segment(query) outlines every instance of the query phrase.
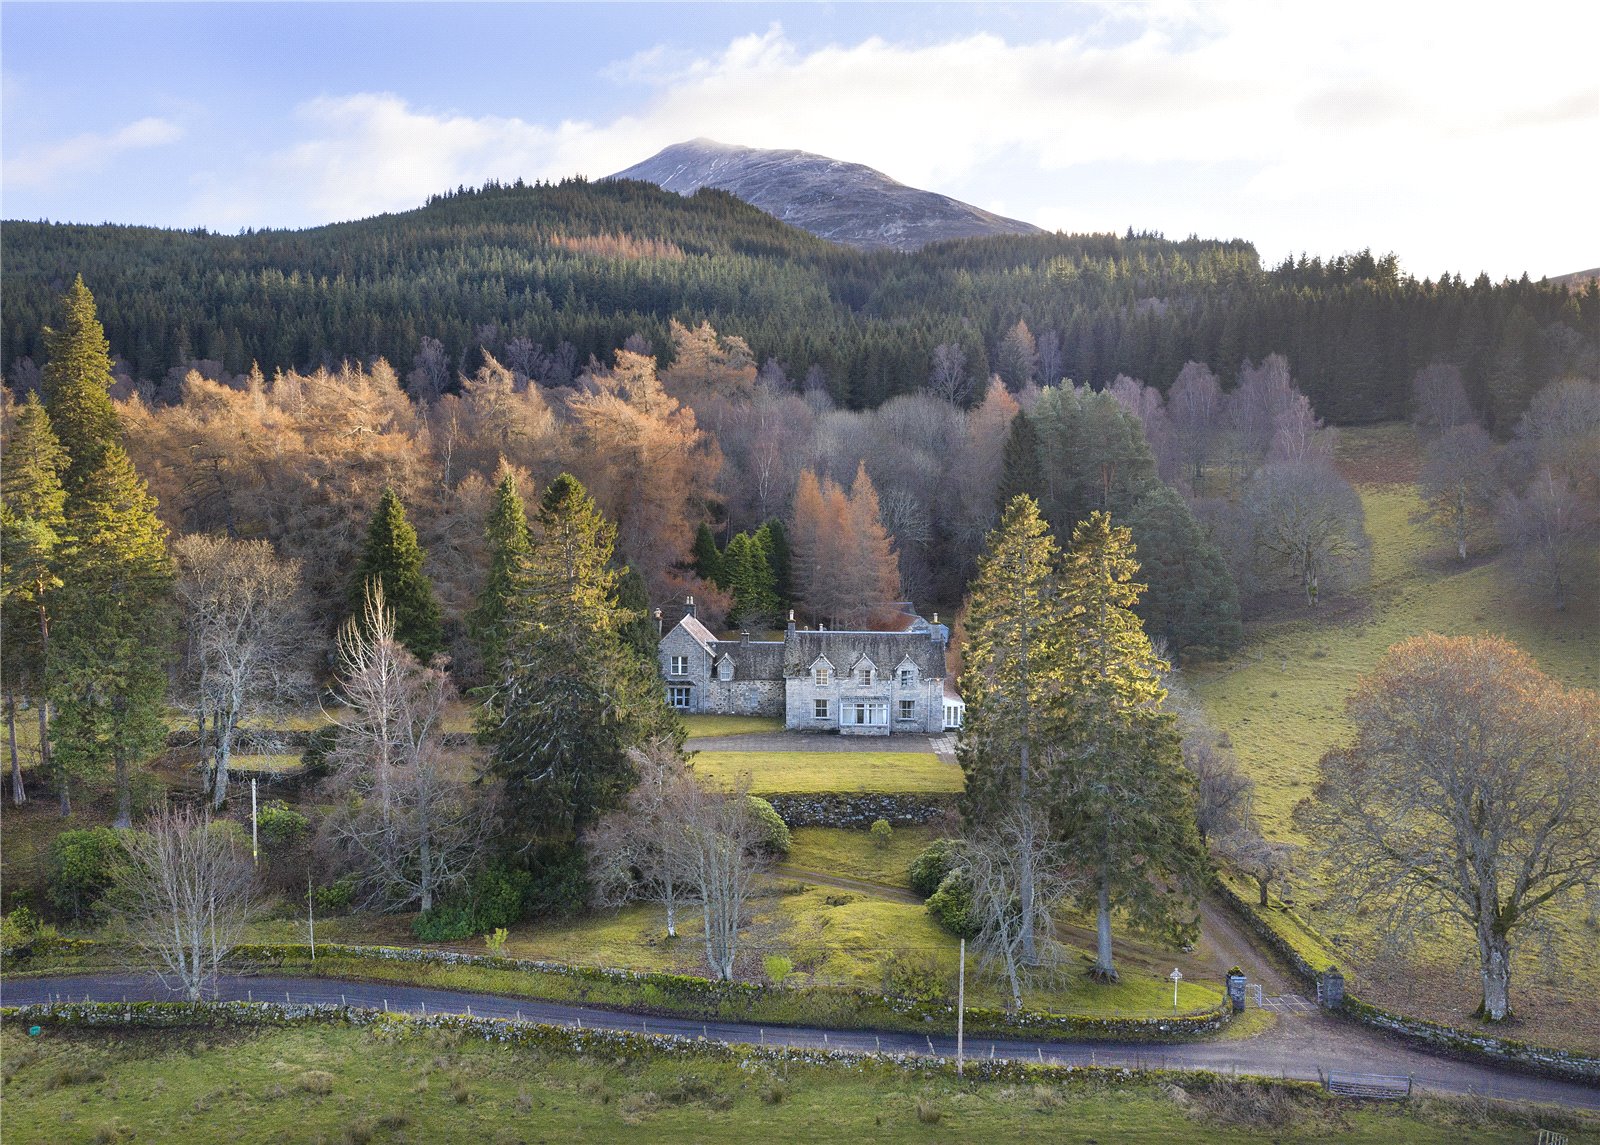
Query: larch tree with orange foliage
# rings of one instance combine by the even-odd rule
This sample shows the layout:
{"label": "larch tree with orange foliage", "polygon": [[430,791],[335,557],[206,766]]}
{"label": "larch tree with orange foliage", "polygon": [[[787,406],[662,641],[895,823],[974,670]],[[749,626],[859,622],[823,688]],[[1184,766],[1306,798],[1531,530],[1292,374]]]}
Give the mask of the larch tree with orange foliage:
{"label": "larch tree with orange foliage", "polygon": [[1341,896],[1351,905],[1382,906],[1396,925],[1440,924],[1470,934],[1477,943],[1482,990],[1481,1017],[1496,1022],[1508,1017],[1514,938],[1548,907],[1600,879],[1600,696],[1564,686],[1541,672],[1531,658],[1503,638],[1426,635],[1393,646],[1347,701],[1356,739],[1326,754],[1315,798],[1301,813],[1303,828],[1323,842],[1322,857],[1341,873]]}
{"label": "larch tree with orange foliage", "polygon": [[796,492],[791,533],[796,594],[813,617],[838,625],[865,627],[878,621],[899,593],[898,566],[891,539],[883,525],[877,494],[862,464],[848,493],[831,479],[803,470]]}

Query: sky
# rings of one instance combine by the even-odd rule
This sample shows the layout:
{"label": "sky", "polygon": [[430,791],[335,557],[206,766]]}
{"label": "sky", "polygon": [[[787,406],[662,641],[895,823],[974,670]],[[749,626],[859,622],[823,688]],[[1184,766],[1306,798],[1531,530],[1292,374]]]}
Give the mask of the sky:
{"label": "sky", "polygon": [[443,189],[486,181],[609,175],[685,139],[804,150],[869,165],[899,180],[1052,229],[1251,239],[1269,265],[1300,253],[1393,252],[1413,275],[1553,276],[1600,265],[1600,67],[1600,4],[1585,2],[1193,3],[937,4],[0,3],[0,218],[211,228],[303,227],[412,208]]}

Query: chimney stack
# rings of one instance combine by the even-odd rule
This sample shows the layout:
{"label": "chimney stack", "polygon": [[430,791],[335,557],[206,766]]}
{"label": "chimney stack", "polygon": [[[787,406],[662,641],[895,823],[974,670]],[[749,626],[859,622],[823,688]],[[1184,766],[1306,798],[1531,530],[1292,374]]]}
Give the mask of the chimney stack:
{"label": "chimney stack", "polygon": [[685,615],[689,617],[696,616],[695,603],[693,595],[686,596],[685,609]]}
{"label": "chimney stack", "polygon": [[791,609],[788,613],[786,632],[792,633],[796,630],[795,611]]}
{"label": "chimney stack", "polygon": [[750,641],[750,632],[746,629],[741,629],[739,634],[741,645],[747,645]]}

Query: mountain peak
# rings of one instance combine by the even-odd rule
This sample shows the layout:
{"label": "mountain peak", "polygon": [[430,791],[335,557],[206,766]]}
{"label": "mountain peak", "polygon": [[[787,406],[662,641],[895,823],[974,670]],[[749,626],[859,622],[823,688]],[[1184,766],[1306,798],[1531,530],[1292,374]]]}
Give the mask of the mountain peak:
{"label": "mountain peak", "polygon": [[865,250],[886,249],[910,251],[939,240],[1001,234],[1043,233],[1038,226],[1003,217],[943,195],[906,186],[873,168],[793,149],[759,149],[701,138],[669,146],[650,158],[606,178],[643,180],[687,196],[703,186],[725,190],[783,221],[834,242]]}

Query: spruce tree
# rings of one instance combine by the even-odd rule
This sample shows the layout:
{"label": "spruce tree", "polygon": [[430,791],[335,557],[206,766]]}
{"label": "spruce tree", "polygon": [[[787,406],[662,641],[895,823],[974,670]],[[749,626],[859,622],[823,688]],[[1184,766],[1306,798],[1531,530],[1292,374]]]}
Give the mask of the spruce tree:
{"label": "spruce tree", "polygon": [[57,327],[45,327],[44,336],[48,359],[41,376],[43,394],[57,438],[70,459],[62,481],[69,495],[77,494],[89,477],[100,469],[105,452],[120,441],[120,423],[108,392],[113,382],[109,344],[96,313],[95,301],[79,274],[60,302],[61,319]]}
{"label": "spruce tree", "polygon": [[368,530],[362,554],[348,588],[348,603],[352,614],[360,623],[369,582],[381,583],[386,603],[395,616],[396,637],[423,664],[427,664],[443,647],[440,613],[430,580],[423,571],[424,557],[415,530],[407,519],[403,504],[392,488],[386,487]]}
{"label": "spruce tree", "polygon": [[552,482],[541,500],[527,558],[522,564],[507,627],[505,678],[493,689],[479,722],[480,738],[492,747],[492,768],[506,786],[508,841],[522,853],[573,848],[580,833],[603,813],[616,807],[635,779],[627,750],[659,734],[682,739],[682,728],[666,703],[653,657],[631,646],[623,634],[638,615],[617,600],[622,573],[611,564],[616,531],[576,479],[565,473]]}
{"label": "spruce tree", "polygon": [[697,574],[704,580],[721,587],[726,587],[725,578],[724,558],[708,525],[702,522],[697,529],[692,551],[692,564]]}
{"label": "spruce tree", "polygon": [[1175,662],[1186,649],[1197,646],[1228,653],[1242,641],[1237,588],[1222,556],[1182,498],[1167,485],[1157,483],[1140,500],[1127,520],[1149,588],[1137,606],[1149,636],[1163,640]]}
{"label": "spruce tree", "polygon": [[505,630],[521,565],[529,550],[529,530],[526,510],[519,492],[514,472],[506,468],[499,482],[484,527],[490,558],[489,568],[475,606],[467,616],[468,633],[479,653],[485,678],[492,682],[500,678],[504,660]]}
{"label": "spruce tree", "polygon": [[1042,495],[1044,487],[1037,430],[1027,412],[1019,412],[1013,416],[1003,451],[1001,475],[997,498],[998,506],[1003,510],[1018,495],[1026,495],[1037,500]]}
{"label": "spruce tree", "polygon": [[[1032,830],[1044,791],[1041,780],[1050,756],[1052,732],[1059,719],[1065,632],[1058,574],[1059,551],[1032,497],[1018,495],[1006,506],[1001,521],[989,537],[971,588],[960,690],[966,702],[965,723],[957,754],[965,775],[965,812],[976,823],[991,823],[1018,811],[1025,830]],[[1034,849],[1029,839],[1022,848],[1022,959],[1031,964],[1038,959],[1032,930],[1034,875],[1030,862]]]}
{"label": "spruce tree", "polygon": [[656,621],[651,615],[648,590],[642,574],[631,564],[622,567],[617,587],[618,606],[633,615],[633,619],[624,623],[621,630],[624,642],[653,665],[659,666],[656,657],[659,635]]}
{"label": "spruce tree", "polygon": [[773,589],[778,599],[779,611],[790,609],[794,596],[792,565],[792,555],[785,526],[781,520],[774,518],[765,522],[755,535],[767,557],[773,580]]}
{"label": "spruce tree", "polygon": [[1155,656],[1134,607],[1144,587],[1133,580],[1139,568],[1128,529],[1112,526],[1109,514],[1096,512],[1076,527],[1064,567],[1063,596],[1067,612],[1067,671],[1055,739],[1058,755],[1051,776],[1053,806],[1064,842],[1091,872],[1083,904],[1097,913],[1098,939],[1093,975],[1109,982],[1117,978],[1111,943],[1112,911],[1125,913],[1137,929],[1176,942],[1190,939],[1196,923],[1181,910],[1205,873],[1207,859],[1196,827],[1194,783],[1182,763],[1181,738],[1174,716],[1159,709],[1165,694],[1159,678],[1166,665]]}
{"label": "spruce tree", "polygon": [[58,612],[52,625],[48,667],[49,691],[56,708],[55,751],[58,762],[76,779],[97,778],[109,767],[114,773],[117,802],[116,827],[131,827],[132,767],[161,749],[165,741],[164,703],[173,635],[171,600],[173,571],[166,547],[166,529],[156,516],[156,503],[121,447],[113,443],[103,452],[100,465],[67,502],[68,551],[61,564]]}
{"label": "spruce tree", "polygon": [[[19,412],[0,458],[0,662],[3,666],[7,726],[11,748],[13,802],[21,805],[26,799],[16,748],[15,712],[18,689],[34,701],[39,723],[40,762],[44,771],[49,772],[48,706],[45,684],[50,622],[55,592],[62,584],[58,571],[66,535],[65,494],[60,479],[69,462],[53,431],[48,414],[35,393],[29,395]],[[63,813],[70,811],[69,789],[62,784]]]}
{"label": "spruce tree", "polygon": [[741,627],[766,627],[778,612],[778,602],[768,556],[758,538],[745,533],[738,533],[731,539],[723,556],[725,586],[733,595],[732,616]]}

